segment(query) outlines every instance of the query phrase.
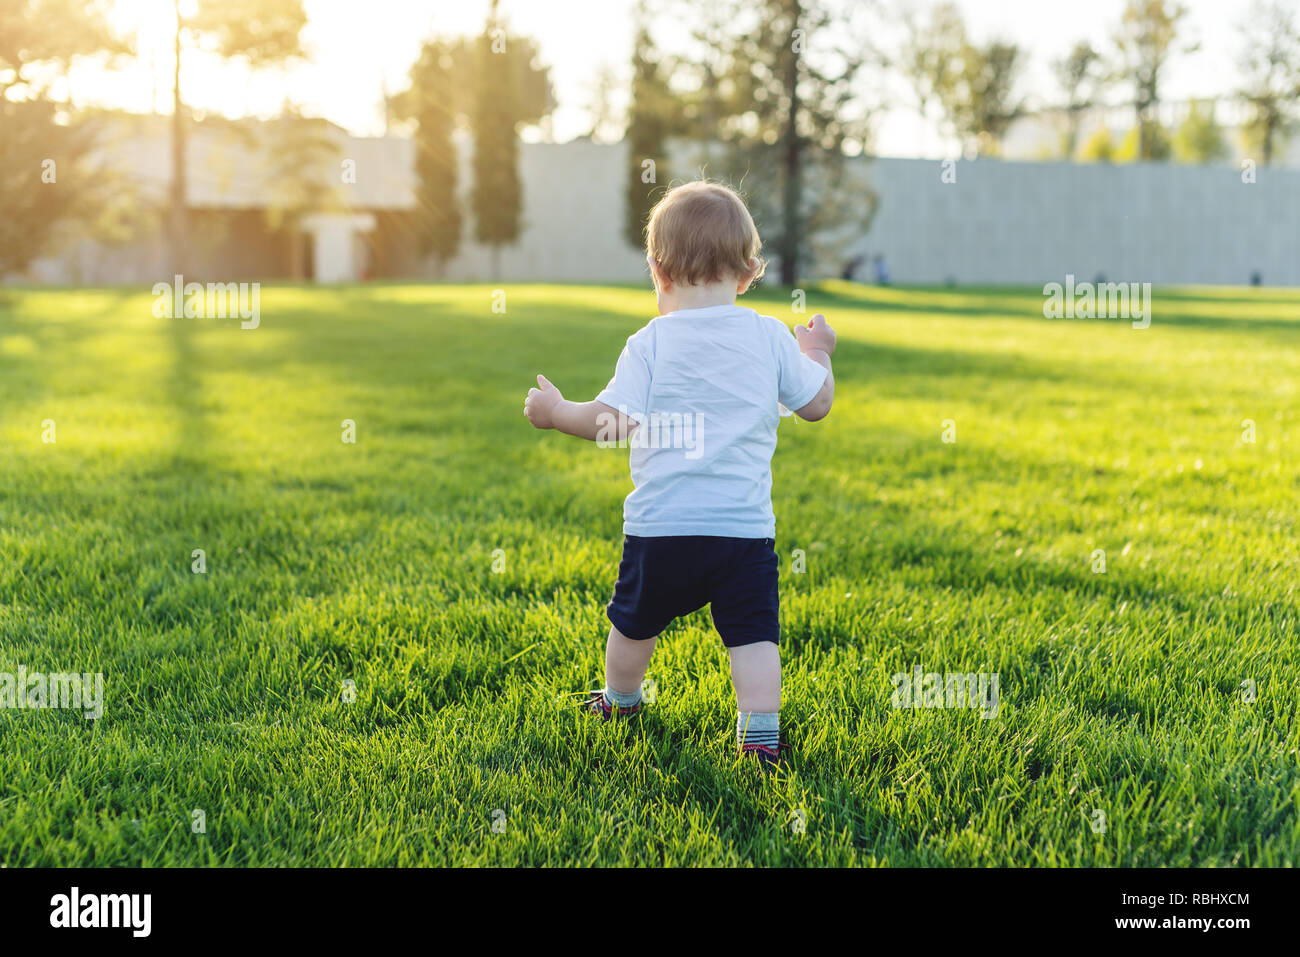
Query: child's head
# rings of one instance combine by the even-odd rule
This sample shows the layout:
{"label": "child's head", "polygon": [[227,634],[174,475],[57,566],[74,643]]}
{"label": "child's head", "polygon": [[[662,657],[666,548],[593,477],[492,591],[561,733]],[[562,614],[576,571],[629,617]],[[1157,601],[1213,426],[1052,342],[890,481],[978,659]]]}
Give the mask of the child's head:
{"label": "child's head", "polygon": [[731,189],[720,184],[698,181],[671,188],[652,210],[647,227],[647,258],[656,274],[656,282],[664,281],[673,285],[697,286],[718,283],[735,283],[741,291],[763,275],[765,264],[759,257],[761,241],[751,215],[738,195]]}

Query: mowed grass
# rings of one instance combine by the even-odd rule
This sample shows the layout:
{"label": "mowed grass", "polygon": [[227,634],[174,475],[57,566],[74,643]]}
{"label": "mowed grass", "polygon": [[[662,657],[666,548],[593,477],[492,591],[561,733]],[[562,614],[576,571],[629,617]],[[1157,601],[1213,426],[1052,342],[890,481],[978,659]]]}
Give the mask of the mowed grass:
{"label": "mowed grass", "polygon": [[[620,287],[507,285],[506,314],[494,313],[492,286],[376,285],[343,289],[263,288],[259,330],[223,320],[156,320],[148,290],[18,291],[0,306],[0,671],[103,672],[106,702],[100,721],[62,710],[0,710],[0,864],[15,865],[1286,865],[1300,858],[1299,668],[1300,602],[1300,291],[1158,288],[1149,330],[1118,320],[1044,320],[1038,289],[878,289],[830,282],[808,288],[808,312],[824,311],[838,331],[836,408],[822,424],[783,419],[774,466],[785,671],[784,735],[798,750],[790,775],[769,781],[734,757],[734,705],[724,652],[704,611],[669,628],[650,667],[658,698],[636,723],[600,726],[556,698],[598,684],[628,479],[626,453],[531,429],[521,415],[523,393],[543,371],[571,398],[590,399],[607,380],[624,339],[655,313],[648,291]],[[996,672],[1001,692],[996,718],[961,709],[895,710],[891,676],[919,665],[927,672]],[[786,291],[746,296],[760,310],[794,322]],[[191,572],[193,549],[206,551],[207,574]],[[356,444],[342,442],[342,420],[356,422]],[[793,550],[806,552],[806,574],[792,572]]]}

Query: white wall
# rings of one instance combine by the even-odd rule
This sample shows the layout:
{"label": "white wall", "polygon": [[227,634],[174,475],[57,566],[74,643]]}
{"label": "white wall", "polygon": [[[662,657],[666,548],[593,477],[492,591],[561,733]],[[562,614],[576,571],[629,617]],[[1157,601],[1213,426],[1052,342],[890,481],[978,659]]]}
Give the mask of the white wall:
{"label": "white wall", "polygon": [[[1090,280],[1102,272],[1110,281],[1245,284],[1256,269],[1267,285],[1300,285],[1300,169],[1257,169],[1255,184],[1243,184],[1240,170],[1232,166],[1192,167],[1168,164],[1088,165],[981,160],[956,162],[956,183],[941,182],[942,161],[897,159],[856,160],[854,174],[880,194],[880,208],[870,230],[854,245],[857,252],[884,253],[896,282],[1021,283],[1039,285],[1071,274]],[[525,145],[521,152],[526,230],[519,244],[502,250],[501,275],[510,280],[644,281],[643,256],[622,240],[624,146],[581,142]],[[467,241],[460,256],[448,264],[448,279],[490,280],[488,250]],[[841,263],[821,263],[817,275],[838,275]],[[751,180],[745,186],[751,192],[760,187]]]}
{"label": "white wall", "polygon": [[1238,168],[1140,164],[1119,166],[988,161],[956,162],[956,183],[942,183],[940,161],[876,160],[867,174],[881,196],[881,206],[864,246],[885,253],[897,282],[1038,283],[1062,280],[1066,273],[1089,279],[1102,272],[1108,279],[1160,283],[1245,284],[1256,269],[1268,285],[1300,285],[1300,170],[1256,170],[1256,183],[1246,185]]}
{"label": "white wall", "polygon": [[585,140],[561,144],[522,144],[520,154],[523,201],[523,234],[518,244],[500,249],[500,277],[493,276],[491,249],[473,241],[474,223],[467,188],[472,179],[468,147],[463,147],[460,179],[463,217],[461,252],[447,264],[445,278],[464,281],[490,281],[494,279],[564,281],[649,281],[644,254],[623,240],[624,179],[623,168],[624,146],[595,144]]}
{"label": "white wall", "polygon": [[[956,162],[956,183],[942,182],[942,161],[900,159],[854,160],[853,175],[880,195],[880,209],[869,231],[846,246],[843,259],[856,252],[885,255],[896,283],[1043,284],[1073,274],[1078,278],[1177,284],[1246,284],[1257,269],[1266,285],[1300,285],[1300,168],[1257,169],[1257,183],[1246,185],[1236,166],[1190,167],[1167,164],[1087,165],[980,160]],[[626,147],[583,141],[562,144],[526,144],[521,147],[524,233],[519,243],[501,250],[499,279],[513,281],[648,281],[643,254],[623,239],[623,200]],[[86,242],[38,264],[27,278],[45,282],[108,283],[166,277],[164,241],[159,237],[123,249]],[[347,140],[345,153],[357,161],[358,184],[346,186],[352,210],[411,208],[414,203],[413,150],[408,139]],[[447,264],[446,279],[467,281],[494,281],[491,251],[472,241],[473,221],[466,195],[462,254]],[[162,151],[154,149],[153,165],[119,143],[127,166],[162,189],[167,173]],[[194,187],[216,205],[239,205],[213,185],[225,181],[198,176]],[[843,262],[816,263],[809,278],[839,275]],[[471,176],[468,145],[462,145],[462,193],[467,194]],[[681,162],[667,174],[679,180],[690,167]],[[208,169],[198,148],[192,157],[194,169]],[[751,194],[763,187],[751,177],[744,185]]]}

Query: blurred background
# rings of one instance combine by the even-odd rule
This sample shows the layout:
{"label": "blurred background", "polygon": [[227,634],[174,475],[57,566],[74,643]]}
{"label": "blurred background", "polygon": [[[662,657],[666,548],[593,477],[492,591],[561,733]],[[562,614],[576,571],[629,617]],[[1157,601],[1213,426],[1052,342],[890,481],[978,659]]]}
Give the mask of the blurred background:
{"label": "blurred background", "polygon": [[647,211],[669,184],[706,175],[739,186],[756,214],[778,284],[825,277],[935,284],[1042,283],[1066,276],[1161,283],[1300,285],[1300,18],[1295,0],[1099,0],[1095,3],[854,0],[723,0],[705,5],[677,0],[467,0],[452,2],[297,0],[0,0],[0,282],[109,285],[186,278],[348,282],[375,279],[634,281],[645,277],[640,237]]}

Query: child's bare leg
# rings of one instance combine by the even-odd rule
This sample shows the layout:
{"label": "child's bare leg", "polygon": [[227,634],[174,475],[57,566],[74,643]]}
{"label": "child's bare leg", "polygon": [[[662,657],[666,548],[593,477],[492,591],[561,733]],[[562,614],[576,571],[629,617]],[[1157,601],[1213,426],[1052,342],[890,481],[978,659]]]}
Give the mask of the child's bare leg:
{"label": "child's bare leg", "polygon": [[740,747],[760,747],[775,751],[779,746],[779,713],[781,701],[781,668],[778,644],[768,641],[758,642],[729,648],[732,675],[737,701],[737,739]]}
{"label": "child's bare leg", "polygon": [[630,640],[615,627],[611,626],[606,646],[605,667],[605,688],[583,702],[585,708],[607,720],[616,715],[633,715],[639,711],[642,697],[641,685],[657,639]]}
{"label": "child's bare leg", "polygon": [[781,697],[781,668],[778,644],[768,641],[762,641],[729,648],[732,678],[736,694],[738,710],[742,712],[776,713],[780,711]]}
{"label": "child's bare leg", "polygon": [[626,637],[612,625],[607,640],[605,663],[606,689],[625,695],[635,694],[639,699],[644,676],[657,639],[635,640]]}

